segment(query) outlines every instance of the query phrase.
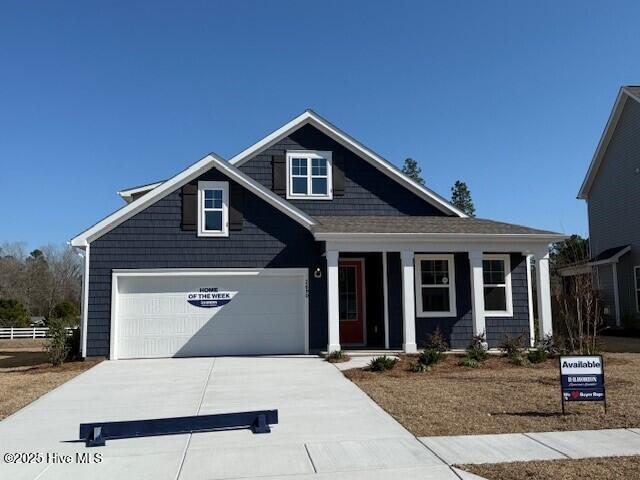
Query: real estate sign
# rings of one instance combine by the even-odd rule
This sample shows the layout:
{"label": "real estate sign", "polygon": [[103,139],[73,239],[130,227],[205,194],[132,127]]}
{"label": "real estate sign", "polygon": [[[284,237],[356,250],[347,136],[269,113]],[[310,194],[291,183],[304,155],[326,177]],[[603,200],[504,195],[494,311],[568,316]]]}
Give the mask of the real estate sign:
{"label": "real estate sign", "polygon": [[562,400],[562,409],[564,414],[564,402],[581,401],[603,401],[606,410],[606,404],[604,374],[603,361],[602,356],[575,356],[560,356],[560,363],[561,388]]}

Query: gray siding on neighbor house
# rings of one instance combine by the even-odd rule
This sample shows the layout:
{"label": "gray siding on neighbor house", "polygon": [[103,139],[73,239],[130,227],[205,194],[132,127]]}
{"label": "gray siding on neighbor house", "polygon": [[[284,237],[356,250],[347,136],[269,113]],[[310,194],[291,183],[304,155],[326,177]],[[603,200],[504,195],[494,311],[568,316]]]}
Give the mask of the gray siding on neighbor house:
{"label": "gray siding on neighbor house", "polygon": [[589,235],[592,257],[609,248],[630,244],[633,249],[621,259],[622,266],[618,273],[620,296],[621,318],[630,315],[638,316],[632,294],[633,286],[633,265],[640,265],[640,174],[635,171],[640,168],[640,104],[632,99],[627,99],[616,128],[608,145],[588,196]]}
{"label": "gray siding on neighbor house", "polygon": [[613,279],[613,269],[611,265],[600,265],[595,267],[596,286],[600,294],[600,298],[603,303],[605,322],[607,326],[616,326],[616,318],[615,299]]}
{"label": "gray siding on neighbor house", "polygon": [[[327,341],[327,330],[326,277],[315,279],[311,271],[319,266],[324,270],[326,265],[318,244],[307,229],[252,194],[245,190],[244,209],[244,223],[241,231],[231,231],[228,238],[197,237],[197,231],[185,231],[181,229],[181,188],[158,201],[91,243],[90,258],[87,356],[109,356],[109,348],[111,297],[111,269],[170,268],[229,268],[240,267],[263,268],[310,268],[309,328],[310,348],[314,349],[325,348]],[[194,180],[229,180],[218,172],[213,170]]]}
{"label": "gray siding on neighbor house", "polygon": [[307,124],[240,166],[240,170],[272,190],[272,166],[271,161],[273,155],[285,155],[287,150],[325,150],[339,153],[334,155],[337,161],[342,160],[341,167],[345,176],[345,190],[343,196],[334,196],[332,201],[312,200],[287,200],[302,210],[312,215],[407,215],[440,216],[445,214],[380,171],[311,125]]}
{"label": "gray siding on neighbor house", "polygon": [[[455,267],[457,317],[427,318],[416,317],[416,339],[419,346],[423,345],[429,334],[439,327],[452,348],[465,348],[469,343],[473,335],[472,324],[472,309],[470,271],[468,253],[456,253],[454,257]],[[490,347],[498,347],[507,335],[514,337],[524,334],[524,343],[528,342],[529,326],[528,291],[526,269],[526,258],[517,252],[510,255],[513,305],[513,317],[486,317],[486,337]]]}

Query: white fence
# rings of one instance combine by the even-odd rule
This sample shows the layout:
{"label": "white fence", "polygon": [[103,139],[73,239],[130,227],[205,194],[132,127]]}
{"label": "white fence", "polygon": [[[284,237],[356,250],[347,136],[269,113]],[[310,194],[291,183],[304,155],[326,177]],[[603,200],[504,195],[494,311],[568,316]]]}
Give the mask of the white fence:
{"label": "white fence", "polygon": [[[0,328],[0,339],[6,339],[43,338],[48,337],[48,327],[34,327],[24,328],[6,327],[4,328]],[[67,327],[66,329],[69,334],[72,328]]]}

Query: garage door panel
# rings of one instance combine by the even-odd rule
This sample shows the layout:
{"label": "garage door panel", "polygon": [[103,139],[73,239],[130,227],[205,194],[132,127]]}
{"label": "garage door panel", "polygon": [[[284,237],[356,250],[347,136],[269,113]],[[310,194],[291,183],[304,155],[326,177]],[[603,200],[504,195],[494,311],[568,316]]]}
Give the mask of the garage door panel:
{"label": "garage door panel", "polygon": [[[306,306],[304,283],[304,273],[280,274],[236,275],[190,276],[125,276],[118,279],[117,316],[117,352],[119,358],[151,358],[155,357],[257,354],[300,353],[305,352]],[[236,292],[228,304],[214,308],[203,308],[189,304],[187,300],[188,293],[197,292],[202,288],[216,288],[221,292]]]}

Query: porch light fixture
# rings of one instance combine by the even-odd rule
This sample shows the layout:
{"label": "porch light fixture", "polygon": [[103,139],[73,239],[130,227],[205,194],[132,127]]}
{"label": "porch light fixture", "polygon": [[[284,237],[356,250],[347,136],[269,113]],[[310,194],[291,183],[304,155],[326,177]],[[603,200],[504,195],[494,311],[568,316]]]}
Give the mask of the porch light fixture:
{"label": "porch light fixture", "polygon": [[318,279],[322,278],[322,271],[320,267],[316,267],[315,271],[314,272],[314,278]]}

